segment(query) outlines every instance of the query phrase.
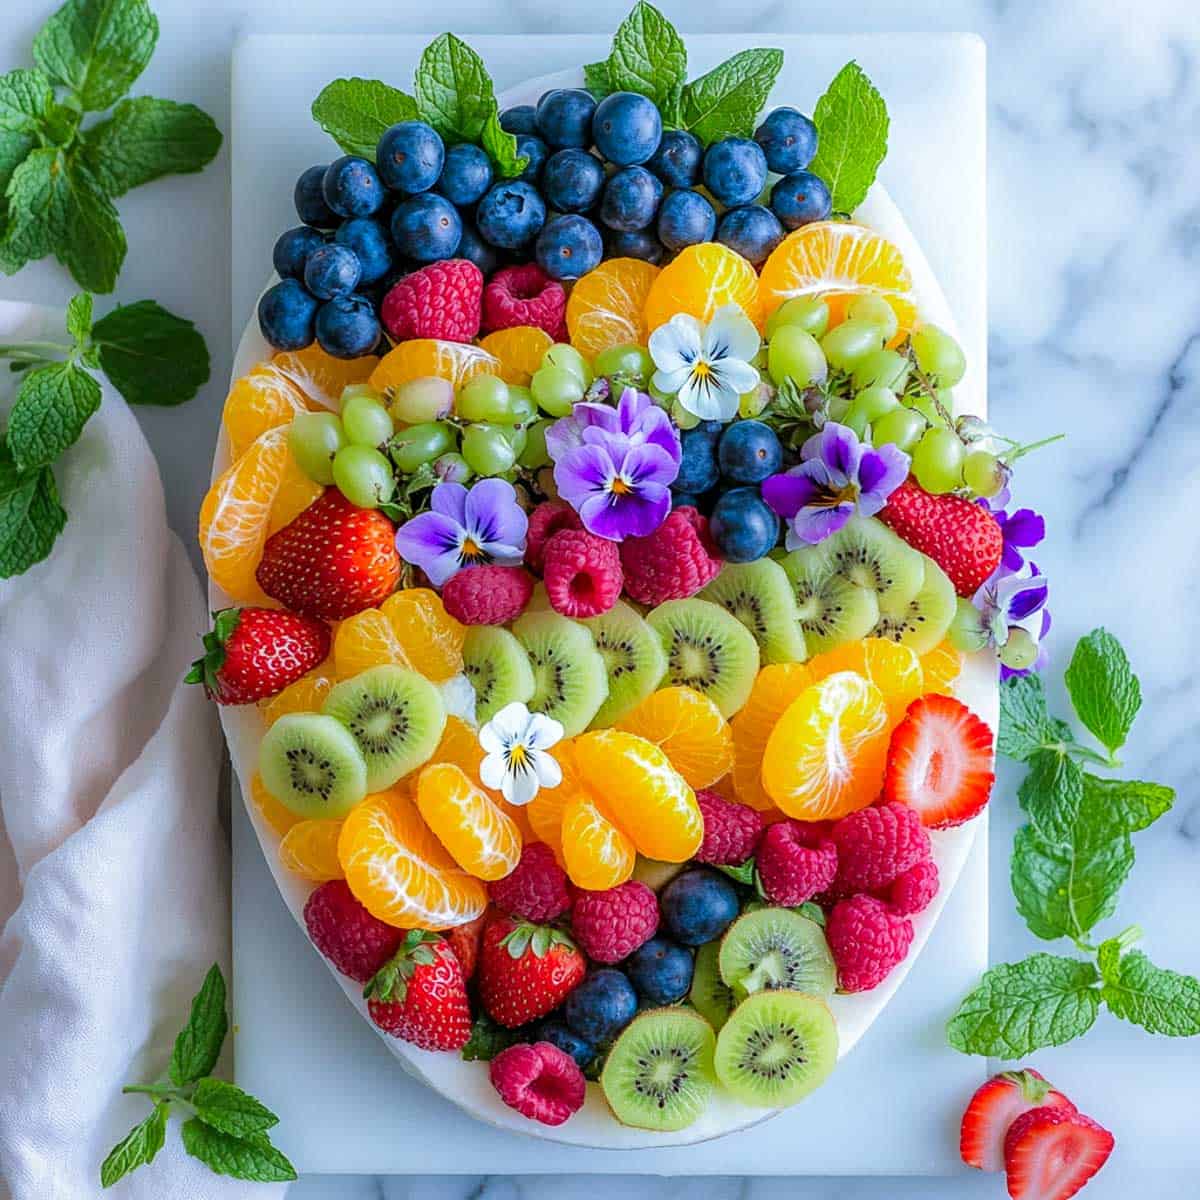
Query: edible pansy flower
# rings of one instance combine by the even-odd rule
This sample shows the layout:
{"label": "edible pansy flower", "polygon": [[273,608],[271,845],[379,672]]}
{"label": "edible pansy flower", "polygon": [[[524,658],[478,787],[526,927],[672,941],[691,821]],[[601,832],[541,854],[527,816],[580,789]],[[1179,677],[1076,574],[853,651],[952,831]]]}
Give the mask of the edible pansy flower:
{"label": "edible pansy flower", "polygon": [[561,766],[547,750],[562,739],[564,731],[561,723],[540,713],[531,713],[524,703],[513,702],[500,709],[479,731],[479,742],[486,755],[480,764],[480,780],[487,788],[500,791],[506,801],[519,807],[528,804],[542,787],[555,788],[562,782]]}
{"label": "edible pansy flower", "polygon": [[786,549],[818,544],[844,527],[853,515],[872,516],[883,508],[892,492],[905,480],[909,471],[910,457],[893,444],[876,448],[860,441],[852,428],[828,421],[819,432],[803,445],[801,464],[762,482],[762,494],[768,505],[787,522]]}
{"label": "edible pansy flower", "polygon": [[603,434],[619,434],[627,438],[631,445],[649,444],[659,447],[677,464],[681,461],[681,446],[679,433],[664,410],[655,405],[649,396],[632,388],[625,388],[616,406],[602,402],[585,402],[574,405],[571,414],[558,420],[546,430],[546,446],[552,461],[557,462],[571,450],[589,441],[601,443]]}
{"label": "edible pansy flower", "polygon": [[739,396],[752,390],[759,383],[759,373],[751,363],[761,345],[760,334],[739,306],[731,304],[719,308],[707,326],[690,314],[678,313],[650,335],[648,347],[656,368],[652,383],[662,393],[675,396],[683,409],[701,419],[729,421],[738,413]]}
{"label": "edible pansy flower", "polygon": [[[1050,615],[1046,607],[1048,596],[1048,579],[1033,562],[1027,562],[1017,571],[1008,571],[1002,566],[979,589],[971,601],[979,612],[987,644],[997,651],[1007,643],[1013,628],[1022,628],[1040,645],[1050,627]],[[1013,670],[1002,665],[1002,677],[1027,673]],[[1044,660],[1044,652],[1039,648],[1039,656],[1031,670],[1039,670]]]}
{"label": "edible pansy flower", "polygon": [[988,501],[982,499],[979,503],[991,513],[1000,527],[1003,539],[1002,566],[1009,571],[1018,571],[1026,563],[1022,551],[1033,549],[1043,541],[1045,536],[1045,522],[1043,517],[1032,509],[1023,508],[1010,512],[1006,511],[1011,496],[1006,488]]}
{"label": "edible pansy flower", "polygon": [[469,489],[460,483],[440,482],[432,490],[429,511],[420,514],[400,526],[395,535],[395,543],[401,558],[423,570],[433,584],[439,587],[463,567],[488,564],[517,565],[523,561],[528,518],[518,504],[513,486],[501,479],[483,479]]}

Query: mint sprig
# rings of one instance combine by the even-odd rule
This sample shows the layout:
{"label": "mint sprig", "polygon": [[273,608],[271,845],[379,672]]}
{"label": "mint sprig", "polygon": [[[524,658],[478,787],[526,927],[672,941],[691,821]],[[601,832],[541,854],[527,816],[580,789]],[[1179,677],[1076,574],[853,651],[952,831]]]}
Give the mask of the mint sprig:
{"label": "mint sprig", "polygon": [[818,151],[808,169],[824,180],[830,188],[833,211],[850,215],[863,201],[886,154],[889,123],[887,108],[880,94],[856,62],[851,61],[842,68],[818,101],[812,116],[818,132]]}
{"label": "mint sprig", "polygon": [[777,49],[752,48],[738,53],[683,88],[680,103],[680,124],[706,145],[728,137],[750,137],[783,64],[783,52]]}
{"label": "mint sprig", "polygon": [[326,86],[313,102],[311,110],[314,119],[337,143],[344,152],[375,161],[377,144],[383,134],[391,125],[418,117],[416,101],[404,92],[379,81],[354,77],[347,79],[336,79]]}

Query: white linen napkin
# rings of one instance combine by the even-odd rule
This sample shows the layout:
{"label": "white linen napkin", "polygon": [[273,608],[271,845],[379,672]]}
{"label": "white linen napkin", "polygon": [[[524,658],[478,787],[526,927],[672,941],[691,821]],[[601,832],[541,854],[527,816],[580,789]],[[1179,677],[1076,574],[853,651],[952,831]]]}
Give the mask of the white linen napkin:
{"label": "white linen napkin", "polygon": [[[55,470],[68,522],[49,559],[0,587],[0,1190],[15,1200],[85,1200],[107,1194],[139,1200],[273,1200],[284,1193],[281,1185],[253,1185],[216,1176],[182,1151],[176,1117],[156,1161],[102,1194],[98,1170],[109,1149],[150,1111],[145,1096],[121,1096],[123,1083],[151,1081],[163,1072],[192,995],[215,960],[229,978],[229,856],[217,813],[220,742],[217,721],[201,689],[180,683],[207,621],[203,596],[180,541],[168,530],[158,467],[131,411],[106,384],[102,406]],[[62,339],[62,313],[0,301],[0,341]]]}

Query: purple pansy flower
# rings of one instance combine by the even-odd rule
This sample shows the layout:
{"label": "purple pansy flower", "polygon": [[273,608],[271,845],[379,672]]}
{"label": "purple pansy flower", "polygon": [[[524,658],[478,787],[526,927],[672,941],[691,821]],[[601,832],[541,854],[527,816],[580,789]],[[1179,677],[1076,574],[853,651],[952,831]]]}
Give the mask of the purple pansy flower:
{"label": "purple pansy flower", "polygon": [[762,493],[769,506],[788,523],[785,545],[790,550],[807,545],[816,545],[845,526],[853,515],[872,516],[884,507],[888,498],[909,474],[909,456],[892,444],[874,448],[860,441],[852,429],[830,421],[802,447],[802,463],[786,472],[769,477],[762,485]]}
{"label": "purple pansy flower", "polygon": [[[980,613],[981,623],[989,645],[997,651],[1007,643],[1012,629],[1021,627],[1039,644],[1039,657],[1030,670],[1039,670],[1045,663],[1045,650],[1040,646],[1050,627],[1050,615],[1046,606],[1048,598],[1048,579],[1033,562],[1026,562],[1018,571],[1008,571],[1002,565],[980,588],[971,601]],[[1027,673],[1002,666],[1001,678]]]}
{"label": "purple pansy flower", "polygon": [[680,435],[665,411],[654,404],[649,396],[632,388],[625,388],[616,407],[608,404],[587,402],[576,404],[569,416],[560,419],[547,429],[546,438],[547,452],[556,464],[571,450],[589,441],[602,443],[604,434],[622,434],[634,445],[648,444],[658,446],[678,465],[681,458]]}
{"label": "purple pansy flower", "polygon": [[1034,548],[1045,539],[1045,519],[1033,509],[1022,508],[1010,513],[1006,511],[1010,500],[1010,494],[1007,488],[989,500],[979,500],[980,505],[992,514],[1001,529],[1003,540],[1002,566],[1013,573],[1021,569],[1025,561],[1022,551]]}
{"label": "purple pansy flower", "polygon": [[437,483],[431,494],[431,510],[420,514],[399,527],[395,536],[397,550],[405,561],[421,568],[435,586],[440,587],[462,567],[482,564],[519,565],[523,560],[528,519],[517,503],[515,489],[505,480],[488,478],[475,483],[469,490],[460,483],[445,482]]}

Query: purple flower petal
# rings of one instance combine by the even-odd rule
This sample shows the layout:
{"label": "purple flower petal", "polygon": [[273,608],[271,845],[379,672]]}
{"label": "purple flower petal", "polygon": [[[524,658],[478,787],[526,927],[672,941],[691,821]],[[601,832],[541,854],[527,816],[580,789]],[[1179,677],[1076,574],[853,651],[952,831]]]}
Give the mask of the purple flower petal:
{"label": "purple flower petal", "polygon": [[764,481],[761,488],[763,498],[773,511],[786,520],[790,520],[805,506],[815,503],[823,493],[821,487],[807,474],[797,468],[785,473],[774,475]]}
{"label": "purple flower petal", "polygon": [[833,479],[838,486],[844,486],[857,475],[862,449],[854,430],[831,421],[825,424],[820,435],[820,459],[828,468]]}
{"label": "purple flower petal", "polygon": [[1048,600],[1048,585],[1043,576],[1035,581],[1030,581],[1030,586],[1009,597],[1006,614],[1010,624],[1022,621],[1043,607]]}
{"label": "purple flower petal", "polygon": [[451,518],[458,526],[466,525],[466,510],[467,488],[462,484],[446,482],[441,482],[433,488],[430,499],[431,510]]}
{"label": "purple flower petal", "polygon": [[910,457],[894,445],[888,444],[878,448],[868,448],[863,451],[858,469],[858,477],[860,489],[859,508],[860,513],[869,516],[880,510],[892,493],[908,476],[910,465]]}
{"label": "purple flower petal", "polygon": [[616,470],[605,449],[600,446],[581,444],[570,451],[555,464],[554,478],[560,496],[578,510],[583,501],[593,494],[606,494],[607,485]]}
{"label": "purple flower petal", "polygon": [[647,536],[661,525],[670,510],[671,498],[669,489],[660,484],[648,483],[637,492],[628,493],[618,497],[595,495],[586,500],[579,509],[580,519],[589,532],[609,540],[620,541],[627,537]]}
{"label": "purple flower petal", "polygon": [[1005,541],[1022,548],[1033,548],[1045,539],[1045,521],[1041,515],[1028,508],[1023,508],[1005,516],[1001,523]]}
{"label": "purple flower petal", "polygon": [[483,549],[491,555],[493,545],[503,545],[519,555],[523,549],[527,530],[527,516],[517,503],[515,490],[510,482],[500,479],[490,478],[476,482],[466,497],[464,526],[475,534]]}
{"label": "purple flower petal", "polygon": [[854,514],[856,508],[852,502],[844,501],[832,507],[817,508],[809,507],[801,509],[790,522],[786,539],[787,549],[793,549],[806,545],[816,545],[843,528]]}
{"label": "purple flower petal", "polygon": [[669,485],[678,475],[678,463],[659,446],[644,443],[628,447],[619,463],[619,473],[628,483],[639,491],[649,484]]}
{"label": "purple flower petal", "polygon": [[404,560],[422,569],[436,586],[440,586],[460,567],[459,544],[462,527],[451,517],[443,513],[427,512],[414,517],[398,528],[395,537],[396,550]]}
{"label": "purple flower petal", "polygon": [[676,464],[680,464],[682,452],[679,432],[671,421],[668,412],[652,404],[642,415],[640,428],[646,444],[657,446],[669,455]]}

